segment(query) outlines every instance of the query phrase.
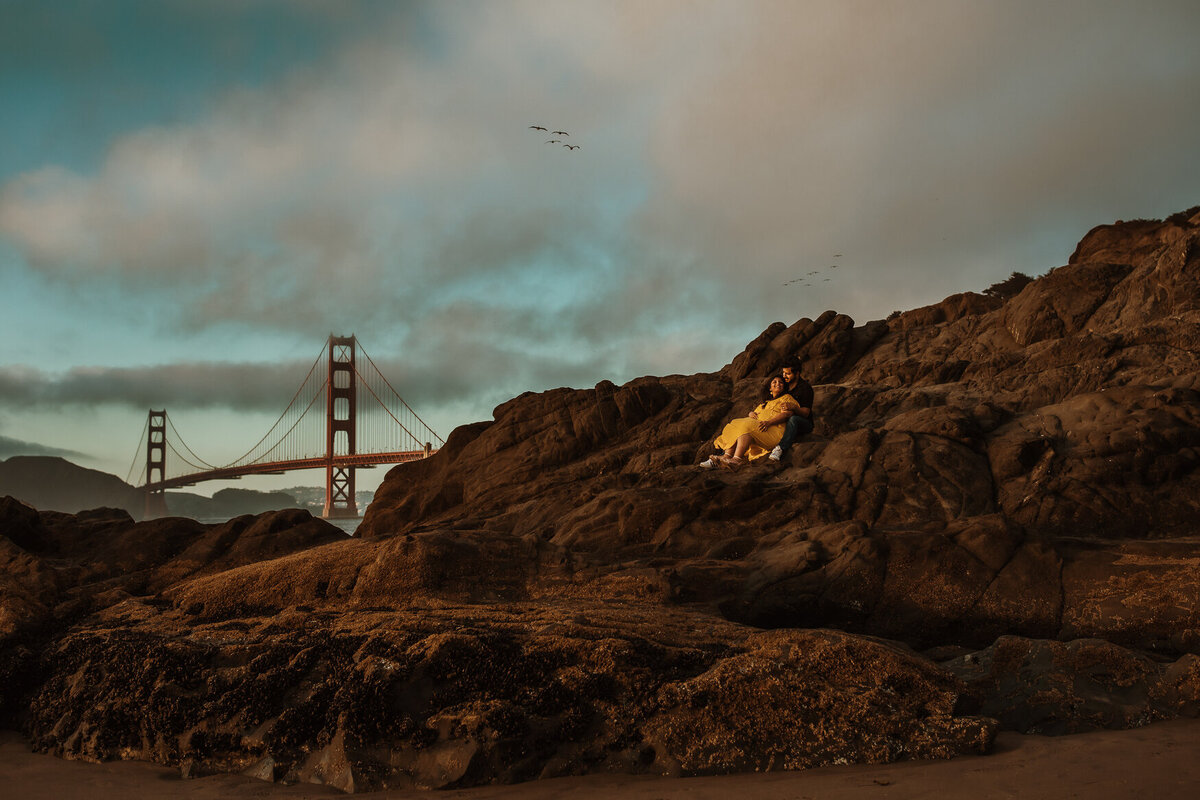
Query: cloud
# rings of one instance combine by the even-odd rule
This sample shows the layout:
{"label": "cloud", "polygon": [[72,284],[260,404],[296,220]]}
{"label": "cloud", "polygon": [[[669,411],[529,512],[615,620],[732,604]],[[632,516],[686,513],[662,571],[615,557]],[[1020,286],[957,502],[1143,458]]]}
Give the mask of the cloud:
{"label": "cloud", "polygon": [[[594,384],[596,352],[584,347],[564,347],[551,336],[539,333],[542,321],[464,305],[454,309],[457,321],[442,317],[422,334],[438,340],[437,348],[418,348],[411,351],[360,346],[358,357],[361,375],[374,377],[377,371],[418,413],[447,403],[467,406],[475,416],[522,391],[563,386],[586,387]],[[302,407],[319,393],[327,375],[324,350],[311,362],[187,362],[144,367],[77,367],[56,374],[21,366],[0,367],[0,407],[12,410],[35,408],[42,412],[92,406],[121,406],[141,411],[166,408],[176,411],[202,409],[228,410],[273,415],[283,413],[295,397]],[[489,331],[509,326],[509,337],[489,336]],[[536,339],[541,341],[544,352],[529,355]],[[527,321],[532,328],[517,330]],[[359,400],[364,404],[370,402],[365,394]],[[612,354],[600,353],[602,361]]]}
{"label": "cloud", "polygon": [[[232,90],[201,120],[133,130],[116,141],[91,173],[46,164],[0,186],[0,233],[44,276],[81,287],[116,284],[130,297],[170,310],[170,326],[186,333],[220,326],[317,334],[349,329],[404,355],[392,365],[431,403],[486,392],[718,367],[767,324],[839,309],[866,320],[966,289],[980,289],[1016,270],[1038,273],[1065,261],[1075,241],[1092,225],[1119,217],[1162,215],[1193,204],[1200,168],[1192,155],[1200,108],[1179,99],[1200,95],[1200,61],[1191,2],[1112,7],[1086,3],[805,3],[761,0],[749,8],[729,3],[455,3],[377,17],[368,34],[263,86]],[[266,409],[295,379],[296,365],[183,365],[174,368],[33,376],[31,390],[43,403],[110,398],[128,404],[219,404]],[[803,289],[783,283],[812,269],[827,269],[834,253],[844,253],[836,279]],[[577,152],[546,144],[531,123],[570,131]]]}
{"label": "cloud", "polygon": [[[120,281],[136,292],[186,289],[191,300],[182,322],[196,326],[237,319],[265,326],[305,325],[312,313],[330,318],[329,300],[361,304],[365,313],[428,291],[459,291],[477,277],[506,269],[539,269],[547,260],[631,245],[627,225],[645,191],[644,132],[620,113],[641,76],[610,59],[621,43],[650,46],[670,22],[669,5],[645,19],[629,5],[612,17],[599,7],[567,13],[521,4],[507,10],[485,5],[438,10],[444,53],[393,48],[387,31],[263,89],[231,92],[208,119],[189,124],[146,128],[118,138],[94,175],[50,165],[13,178],[0,192],[0,230],[39,270],[66,281]],[[579,152],[545,144],[528,126],[534,120],[572,129]],[[326,300],[324,313],[311,311],[312,298]]]}
{"label": "cloud", "polygon": [[0,404],[10,408],[63,408],[71,406],[123,405],[141,409],[170,407],[195,408],[227,408],[281,413],[303,382],[312,364],[297,362],[282,364],[213,363],[180,363],[147,367],[78,367],[56,374],[25,367],[0,367]]}
{"label": "cloud", "polygon": [[83,453],[77,451],[52,447],[20,440],[0,435],[0,460],[15,456],[54,456],[66,458],[79,458],[86,459],[91,457]]}
{"label": "cloud", "polygon": [[[669,97],[656,120],[654,226],[665,239],[693,242],[699,264],[718,271],[750,255],[757,275],[782,277],[803,264],[824,268],[831,252],[845,252],[858,268],[857,279],[877,285],[874,309],[884,300],[916,301],[912,286],[940,279],[947,292],[966,277],[966,288],[980,288],[1006,267],[993,258],[999,251],[1020,262],[1040,255],[1035,272],[1064,263],[1073,242],[1092,226],[1142,208],[1142,215],[1162,214],[1188,202],[1200,170],[1184,144],[1200,127],[1200,109],[1177,100],[1200,92],[1200,52],[1187,45],[1184,20],[1196,18],[1183,3],[1101,8],[1094,4],[1000,5],[929,2],[899,7],[874,3],[764,4],[772,10],[736,28],[727,46],[736,52],[699,102],[688,93]],[[733,306],[779,309],[777,282],[731,282]],[[1059,252],[1029,253],[1022,242],[1049,230],[1057,233]],[[1182,170],[1189,178],[1170,177],[1166,164]],[[1162,120],[1150,130],[1138,120]],[[831,297],[847,300],[845,286]]]}

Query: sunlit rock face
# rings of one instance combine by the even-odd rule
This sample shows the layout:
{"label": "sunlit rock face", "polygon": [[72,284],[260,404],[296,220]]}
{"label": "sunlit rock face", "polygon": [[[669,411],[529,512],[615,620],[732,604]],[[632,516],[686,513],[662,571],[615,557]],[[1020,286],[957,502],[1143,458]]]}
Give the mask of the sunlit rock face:
{"label": "sunlit rock face", "polygon": [[[1200,343],[1200,215],[1183,213],[1163,222],[1124,223],[1096,228],[1081,241],[1070,263],[1023,285],[1017,293],[968,294],[862,326],[832,312],[791,325],[773,324],[720,372],[525,395],[496,408],[493,421],[458,429],[434,459],[393,469],[359,530],[365,539],[438,534],[524,542],[530,587],[552,580],[544,562],[645,565],[665,601],[713,603],[725,616],[759,626],[828,626],[893,637],[921,647],[949,641],[983,647],[999,634],[1101,636],[1143,647],[1190,650],[1198,620],[1189,568],[1199,500],[1200,392],[1197,383]],[[778,464],[760,461],[736,472],[706,473],[695,468],[725,423],[753,408],[762,382],[795,354],[816,390],[817,428]],[[1173,587],[1159,597],[1123,591],[1140,580]]]}
{"label": "sunlit rock face", "polygon": [[[436,456],[391,470],[354,539],[297,509],[241,518],[216,527],[179,519],[139,523],[109,508],[67,516],[0,501],[0,684],[9,686],[0,713],[42,749],[78,759],[141,758],[179,766],[185,777],[234,770],[268,780],[322,782],[350,791],[388,787],[446,788],[603,771],[687,775],[987,753],[997,729],[1066,733],[1196,714],[1200,707],[1200,595],[1197,464],[1200,459],[1200,208],[1163,221],[1119,223],[1090,231],[1067,264],[1035,280],[1015,280],[863,325],[834,312],[768,328],[719,372],[521,395],[496,408],[493,419],[456,429]],[[776,464],[762,459],[733,472],[697,469],[723,425],[756,405],[763,381],[793,355],[815,388],[816,429]]]}

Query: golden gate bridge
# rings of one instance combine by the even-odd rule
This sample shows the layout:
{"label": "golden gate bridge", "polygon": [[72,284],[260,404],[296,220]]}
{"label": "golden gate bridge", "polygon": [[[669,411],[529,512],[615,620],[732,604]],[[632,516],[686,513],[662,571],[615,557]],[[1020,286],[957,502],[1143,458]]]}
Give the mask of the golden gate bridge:
{"label": "golden gate bridge", "polygon": [[[263,437],[243,455],[219,467],[204,460],[181,438],[165,410],[150,410],[137,451],[139,455],[145,446],[145,463],[136,484],[146,492],[146,519],[168,514],[165,491],[209,480],[238,478],[250,475],[275,475],[294,470],[323,468],[326,473],[326,495],[323,517],[356,517],[355,469],[417,460],[430,456],[444,440],[428,427],[394,389],[354,338],[331,336],[284,411]],[[127,479],[128,484],[139,458],[136,454]]]}

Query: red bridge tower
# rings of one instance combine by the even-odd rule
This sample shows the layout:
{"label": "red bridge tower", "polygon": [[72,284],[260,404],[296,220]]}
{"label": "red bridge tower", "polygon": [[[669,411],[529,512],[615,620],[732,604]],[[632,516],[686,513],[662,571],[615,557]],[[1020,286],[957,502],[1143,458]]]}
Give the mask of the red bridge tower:
{"label": "red bridge tower", "polygon": [[322,515],[327,518],[358,517],[355,496],[355,468],[351,466],[338,466],[333,462],[336,455],[352,455],[356,453],[356,372],[355,368],[356,340],[355,336],[339,337],[331,335],[329,339],[326,450],[326,500]]}
{"label": "red bridge tower", "polygon": [[161,411],[149,410],[148,416],[146,474],[144,519],[151,519],[166,516],[168,512],[163,483],[165,479],[166,409]]}

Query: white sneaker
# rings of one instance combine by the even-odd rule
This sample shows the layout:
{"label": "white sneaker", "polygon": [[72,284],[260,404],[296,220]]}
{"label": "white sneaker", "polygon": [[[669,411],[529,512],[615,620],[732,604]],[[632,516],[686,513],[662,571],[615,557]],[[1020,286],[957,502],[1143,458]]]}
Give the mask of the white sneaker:
{"label": "white sneaker", "polygon": [[710,470],[715,468],[718,466],[715,460],[711,457],[705,461],[700,463],[699,466],[702,469]]}
{"label": "white sneaker", "polygon": [[782,457],[783,452],[780,446],[775,446],[769,455],[769,459],[776,462],[780,461]]}

